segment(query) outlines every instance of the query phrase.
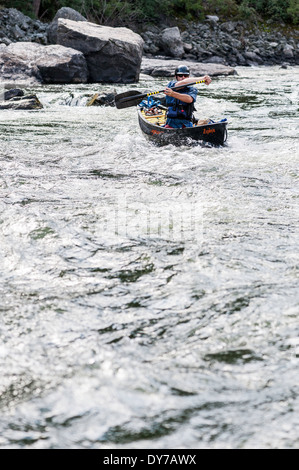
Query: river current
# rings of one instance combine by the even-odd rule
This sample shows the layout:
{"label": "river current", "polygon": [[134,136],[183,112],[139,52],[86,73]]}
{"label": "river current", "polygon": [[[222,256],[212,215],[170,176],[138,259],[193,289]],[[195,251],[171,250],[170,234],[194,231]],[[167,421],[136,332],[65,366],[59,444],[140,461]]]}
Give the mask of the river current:
{"label": "river current", "polygon": [[139,89],[159,90],[168,80],[145,78],[135,85],[95,85],[49,86],[28,90],[36,93],[45,108],[34,111],[0,111],[0,335],[0,447],[44,449],[196,449],[299,448],[299,324],[298,251],[299,67],[239,67],[235,76],[215,78],[210,86],[198,85],[197,116],[228,119],[228,140],[225,148],[154,146],[140,132],[135,108],[85,107],[86,99],[97,91]]}

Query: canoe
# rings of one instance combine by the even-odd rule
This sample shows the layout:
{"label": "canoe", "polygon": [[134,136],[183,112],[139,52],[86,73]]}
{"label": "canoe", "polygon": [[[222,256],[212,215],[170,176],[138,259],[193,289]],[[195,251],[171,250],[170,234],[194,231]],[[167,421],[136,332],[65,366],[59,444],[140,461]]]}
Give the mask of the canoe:
{"label": "canoe", "polygon": [[166,110],[160,109],[158,114],[151,115],[146,108],[137,107],[139,126],[148,139],[158,145],[163,145],[172,144],[177,146],[182,145],[191,145],[195,143],[207,143],[213,146],[223,146],[227,139],[227,121],[226,119],[216,122],[211,121],[203,124],[199,121],[199,125],[195,125],[189,128],[167,128],[163,127],[166,121]]}

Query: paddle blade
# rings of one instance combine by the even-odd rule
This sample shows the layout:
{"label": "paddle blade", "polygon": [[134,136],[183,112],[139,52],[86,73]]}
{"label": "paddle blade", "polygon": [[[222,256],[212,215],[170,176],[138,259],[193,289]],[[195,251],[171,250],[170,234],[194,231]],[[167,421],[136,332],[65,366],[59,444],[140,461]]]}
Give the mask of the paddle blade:
{"label": "paddle blade", "polygon": [[133,106],[137,106],[147,94],[142,94],[142,93],[135,90],[132,90],[119,94],[115,96],[115,102],[116,108],[121,109]]}

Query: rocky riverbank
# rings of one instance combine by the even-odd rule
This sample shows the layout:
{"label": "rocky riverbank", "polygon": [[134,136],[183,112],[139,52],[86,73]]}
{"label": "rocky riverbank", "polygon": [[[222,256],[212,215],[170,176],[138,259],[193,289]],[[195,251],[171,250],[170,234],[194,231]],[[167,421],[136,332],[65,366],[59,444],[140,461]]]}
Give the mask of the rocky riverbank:
{"label": "rocky riverbank", "polygon": [[47,44],[47,33],[49,25],[38,20],[34,20],[14,8],[5,8],[0,11],[0,43],[7,45],[13,42],[25,41],[26,42],[35,42],[43,44]]}
{"label": "rocky riverbank", "polygon": [[187,23],[181,31],[177,26],[160,32],[159,28],[153,27],[141,34],[145,42],[144,47],[144,54],[153,58],[166,53],[173,57],[205,63],[214,63],[232,66],[278,65],[299,65],[299,29],[294,29],[287,33],[281,28],[267,27],[249,26],[243,22],[235,22],[231,21],[221,23],[217,17],[209,17],[205,23]]}
{"label": "rocky riverbank", "polygon": [[[221,22],[217,16],[209,16],[204,23],[182,23],[179,27],[167,28],[155,26],[148,26],[142,31],[133,31],[140,34],[144,41],[143,56],[150,58],[173,58],[206,63],[212,63],[226,65],[233,67],[237,66],[268,65],[299,65],[299,30],[295,28],[287,30],[285,26],[261,25],[250,25],[244,22]],[[66,18],[77,21],[87,21],[83,16],[69,8],[62,8],[54,20],[48,24],[33,20],[14,9],[6,9],[0,10],[0,43],[7,45],[13,42],[37,42],[45,45],[54,43],[58,18]]]}
{"label": "rocky riverbank", "polygon": [[[54,84],[81,83],[135,83],[139,81],[142,63],[143,59],[149,59],[145,57],[143,49],[144,41],[141,35],[128,28],[121,27],[115,28],[99,25],[89,22],[77,12],[69,8],[62,8],[57,13],[51,24],[44,31],[39,43],[34,41],[34,23],[15,9],[2,10],[2,31],[5,25],[5,31],[10,34],[14,41],[5,36],[0,43],[0,81],[16,84],[43,84],[50,83]],[[183,49],[179,28],[165,28],[162,35],[165,40],[164,56],[160,57],[164,62],[174,57],[184,61],[184,54],[179,52]],[[226,75],[234,72],[233,68],[221,64],[205,63],[202,74],[217,75]],[[165,70],[164,63],[152,66],[150,72],[142,72],[157,76],[166,76],[173,75],[175,65],[169,71],[169,61]],[[40,27],[39,21],[36,27]]]}

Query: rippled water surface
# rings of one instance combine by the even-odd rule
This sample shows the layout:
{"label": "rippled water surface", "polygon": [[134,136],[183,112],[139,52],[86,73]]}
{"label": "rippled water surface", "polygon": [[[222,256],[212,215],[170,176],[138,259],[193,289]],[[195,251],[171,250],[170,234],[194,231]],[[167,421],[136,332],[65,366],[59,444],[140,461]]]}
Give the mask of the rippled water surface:
{"label": "rippled water surface", "polygon": [[135,108],[85,107],[85,97],[101,90],[158,89],[166,82],[143,79],[137,86],[50,86],[35,90],[45,107],[38,111],[0,111],[0,293],[0,333],[0,447],[5,448],[184,448],[299,448],[298,358],[299,354],[298,226],[299,68],[265,68],[238,68],[238,76],[216,78],[209,87],[198,86],[197,116],[229,119],[227,148],[153,146],[140,133]]}

